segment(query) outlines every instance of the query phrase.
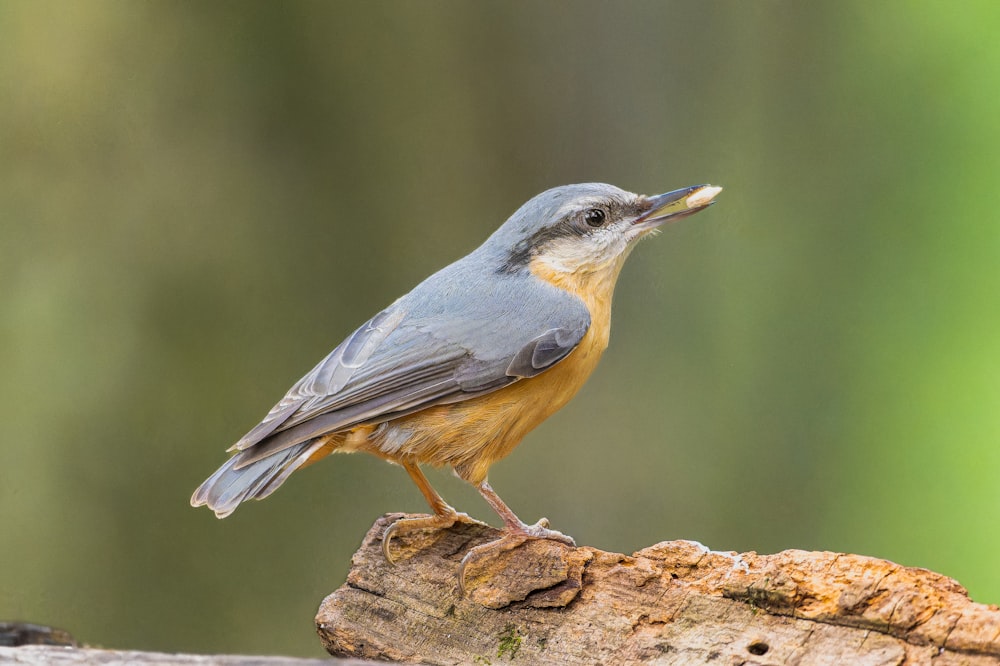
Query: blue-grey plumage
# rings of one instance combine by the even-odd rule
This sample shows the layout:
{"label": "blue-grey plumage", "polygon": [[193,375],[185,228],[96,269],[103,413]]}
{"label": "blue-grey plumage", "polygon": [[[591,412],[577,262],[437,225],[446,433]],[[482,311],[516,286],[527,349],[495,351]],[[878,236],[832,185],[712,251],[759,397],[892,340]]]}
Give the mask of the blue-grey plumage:
{"label": "blue-grey plumage", "polygon": [[194,492],[192,505],[207,505],[221,518],[232,512],[243,500],[268,496],[294,471],[334,451],[366,451],[405,466],[436,514],[429,519],[411,519],[395,524],[383,540],[388,556],[388,536],[403,530],[450,525],[460,516],[437,495],[419,470],[418,464],[448,465],[478,489],[503,518],[508,531],[525,537],[566,538],[542,525],[524,526],[485,482],[489,465],[509,452],[527,432],[568,401],[588,377],[608,342],[611,298],[619,270],[636,242],[667,220],[683,217],[709,206],[720,188],[697,186],[653,197],[633,194],[607,184],[583,184],[553,188],[528,201],[476,250],[426,279],[358,329],[291,388],[263,420],[230,449],[235,454]]}

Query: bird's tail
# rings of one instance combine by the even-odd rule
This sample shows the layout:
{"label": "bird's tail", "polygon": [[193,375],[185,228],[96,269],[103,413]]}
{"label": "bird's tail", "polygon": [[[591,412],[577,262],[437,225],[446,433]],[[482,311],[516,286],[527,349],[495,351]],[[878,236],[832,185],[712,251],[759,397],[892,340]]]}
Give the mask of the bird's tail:
{"label": "bird's tail", "polygon": [[309,440],[282,450],[271,455],[245,465],[256,453],[250,448],[234,455],[211,476],[201,484],[191,497],[191,506],[207,505],[221,519],[233,512],[239,504],[248,499],[261,499],[271,494],[296,470],[308,462],[310,458],[323,444],[322,440]]}

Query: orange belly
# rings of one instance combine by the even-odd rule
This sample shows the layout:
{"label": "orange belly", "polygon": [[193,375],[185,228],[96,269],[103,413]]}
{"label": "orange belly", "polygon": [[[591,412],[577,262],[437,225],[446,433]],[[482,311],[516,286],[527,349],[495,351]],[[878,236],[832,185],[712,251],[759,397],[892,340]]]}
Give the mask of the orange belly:
{"label": "orange belly", "polygon": [[379,425],[360,448],[388,458],[407,459],[422,463],[453,466],[460,477],[474,484],[483,481],[491,464],[507,455],[526,434],[567,403],[583,385],[595,367],[607,343],[607,336],[592,326],[576,349],[565,359],[552,368],[533,378],[523,379],[495,392],[463,402],[434,407]]}
{"label": "orange belly", "polygon": [[460,477],[474,484],[484,480],[491,465],[511,452],[526,434],[567,403],[585,383],[608,345],[611,302],[618,266],[600,276],[583,276],[554,272],[541,265],[532,265],[532,271],[538,277],[578,296],[586,303],[591,315],[591,325],[578,346],[564,360],[537,376],[519,380],[502,389],[464,402],[438,406],[379,425],[353,450],[364,450],[389,459],[407,459],[420,463],[453,466]]}

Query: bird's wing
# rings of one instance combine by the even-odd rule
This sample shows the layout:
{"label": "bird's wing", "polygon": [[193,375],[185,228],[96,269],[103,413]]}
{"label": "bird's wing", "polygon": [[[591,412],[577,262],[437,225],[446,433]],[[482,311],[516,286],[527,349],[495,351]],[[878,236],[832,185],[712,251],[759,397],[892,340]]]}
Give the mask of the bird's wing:
{"label": "bird's wing", "polygon": [[247,451],[240,467],[316,437],[364,423],[375,423],[418,411],[437,404],[457,402],[501,388],[521,378],[535,376],[566,357],[577,346],[590,325],[589,313],[582,300],[530,277],[497,279],[463,285],[461,294],[448,293],[425,283],[359,328],[296,384],[258,425],[231,448]]}
{"label": "bird's wing", "polygon": [[269,412],[262,421],[230,448],[230,452],[244,450],[256,444],[274,432],[296,425],[321,412],[324,399],[339,392],[357,369],[365,363],[372,353],[399,324],[404,316],[404,311],[395,307],[396,303],[371,319],[355,331],[309,372],[293,385],[286,394]]}

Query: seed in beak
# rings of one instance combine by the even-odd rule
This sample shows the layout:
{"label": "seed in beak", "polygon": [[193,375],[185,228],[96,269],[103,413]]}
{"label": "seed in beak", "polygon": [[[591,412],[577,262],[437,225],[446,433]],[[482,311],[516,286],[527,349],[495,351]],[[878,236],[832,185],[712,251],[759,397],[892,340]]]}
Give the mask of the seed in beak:
{"label": "seed in beak", "polygon": [[689,208],[694,208],[703,206],[708,204],[722,191],[723,187],[711,186],[707,186],[698,190],[687,197],[684,204]]}

